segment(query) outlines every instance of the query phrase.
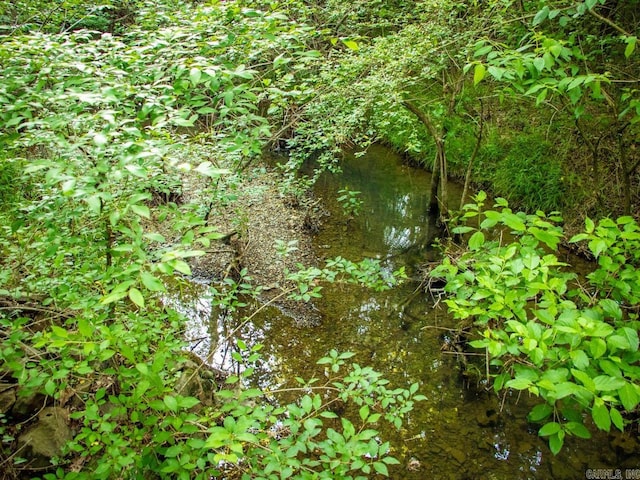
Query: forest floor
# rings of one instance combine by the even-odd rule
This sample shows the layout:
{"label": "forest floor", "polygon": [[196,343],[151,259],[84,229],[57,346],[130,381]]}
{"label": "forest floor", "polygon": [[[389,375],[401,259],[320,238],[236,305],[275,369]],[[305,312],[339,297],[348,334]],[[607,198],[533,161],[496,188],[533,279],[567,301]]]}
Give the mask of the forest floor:
{"label": "forest floor", "polygon": [[286,293],[295,287],[294,282],[288,278],[289,274],[304,268],[318,265],[319,259],[314,253],[312,242],[313,234],[321,227],[322,219],[326,214],[320,203],[309,194],[300,198],[282,192],[278,187],[277,173],[261,168],[254,168],[236,187],[234,200],[225,205],[213,209],[208,217],[208,224],[219,232],[227,234],[233,233],[226,241],[212,247],[204,256],[196,258],[192,263],[193,275],[214,281],[220,281],[229,276],[238,280],[244,270],[243,283],[263,286],[261,300],[270,301],[300,324],[318,324],[319,317],[310,304],[289,300]]}

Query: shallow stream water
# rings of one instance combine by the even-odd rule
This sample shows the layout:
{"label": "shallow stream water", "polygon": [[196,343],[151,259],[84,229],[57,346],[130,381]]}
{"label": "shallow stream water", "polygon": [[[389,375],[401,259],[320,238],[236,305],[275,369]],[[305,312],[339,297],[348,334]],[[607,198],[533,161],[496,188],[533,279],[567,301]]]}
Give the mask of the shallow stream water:
{"label": "shallow stream water", "polygon": [[[455,327],[439,299],[426,295],[417,296],[406,311],[398,307],[415,291],[416,283],[408,282],[387,292],[377,293],[360,287],[339,285],[325,287],[322,298],[314,304],[323,320],[318,327],[302,327],[275,308],[266,308],[236,334],[248,344],[263,343],[264,360],[254,376],[261,387],[273,389],[295,386],[295,377],[320,377],[323,370],[314,363],[332,349],[355,352],[354,362],[380,370],[394,387],[406,387],[417,381],[426,401],[417,403],[400,431],[391,428],[382,431],[384,439],[392,442],[393,453],[402,463],[390,471],[392,479],[509,479],[586,478],[588,468],[638,468],[640,460],[620,457],[610,436],[596,432],[591,440],[568,438],[562,451],[554,458],[545,441],[538,436],[536,426],[528,424],[525,416],[537,400],[524,394],[499,397],[480,380],[461,376],[457,354],[446,349],[449,329]],[[433,228],[425,211],[430,187],[430,176],[426,172],[403,165],[400,157],[382,146],[372,146],[365,156],[345,160],[342,176],[325,174],[316,186],[316,195],[324,200],[330,215],[314,241],[318,256],[329,258],[341,256],[354,261],[367,257],[383,259],[385,267],[394,270],[412,260],[411,247],[429,237]],[[215,348],[214,363],[229,365],[228,344],[216,345],[218,336],[236,325],[223,325],[216,318],[213,325],[206,295],[191,302],[184,298],[182,306],[191,316],[191,336],[200,337],[199,348]],[[360,216],[347,223],[336,200],[338,190],[345,187],[359,192],[364,203]],[[459,189],[451,188],[452,205],[459,203]]]}

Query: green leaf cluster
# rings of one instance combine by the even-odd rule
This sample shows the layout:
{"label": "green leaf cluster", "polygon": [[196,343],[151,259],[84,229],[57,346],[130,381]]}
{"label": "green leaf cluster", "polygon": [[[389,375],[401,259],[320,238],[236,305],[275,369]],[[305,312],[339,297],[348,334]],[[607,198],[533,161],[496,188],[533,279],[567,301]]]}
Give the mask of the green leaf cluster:
{"label": "green leaf cluster", "polygon": [[[269,146],[273,130],[289,124],[294,103],[309,97],[309,69],[320,56],[310,45],[318,33],[275,9],[246,8],[238,2],[210,2],[206,5],[141,1],[127,3],[136,23],[112,32],[72,28],[61,32],[57,18],[51,21],[53,33],[46,33],[46,18],[33,18],[37,28],[26,26],[0,38],[0,198],[8,200],[0,215],[0,248],[4,267],[0,277],[0,296],[19,306],[2,312],[0,359],[3,373],[16,382],[24,394],[39,393],[65,404],[74,398],[72,416],[78,431],[57,464],[61,467],[44,478],[137,478],[155,474],[158,478],[205,479],[215,477],[276,478],[359,478],[376,473],[389,476],[388,466],[397,463],[376,429],[381,420],[399,426],[419,396],[416,388],[391,390],[378,372],[346,362],[350,355],[331,352],[331,372],[323,385],[314,379],[293,390],[295,400],[272,401],[281,392],[264,392],[249,385],[260,346],[239,345],[233,356],[239,372],[223,381],[205,366],[187,360],[182,339],[185,317],[170,307],[168,291],[181,289],[192,272],[191,259],[203,255],[222,235],[208,224],[208,214],[233,201],[239,174]],[[303,269],[292,275],[294,299],[309,300],[319,294],[319,281],[346,281],[387,289],[401,274],[385,275],[377,261],[352,262],[338,258],[322,269]],[[261,292],[244,269],[235,279],[225,278],[210,289],[214,307],[231,314],[246,306],[247,299]],[[199,377],[212,398],[201,398],[185,386],[185,377]],[[353,418],[339,418],[330,409],[339,401],[357,405]],[[70,20],[87,5],[81,1],[64,1],[59,6],[74,7]],[[16,13],[0,6],[0,23]],[[46,318],[35,321],[30,314],[35,308]]]}
{"label": "green leaf cluster", "polygon": [[581,281],[558,256],[559,244],[565,240],[557,215],[514,213],[503,199],[496,199],[496,210],[482,209],[486,194],[480,192],[474,204],[467,205],[458,225],[452,231],[461,234],[473,233],[467,238],[468,250],[454,257],[446,257],[431,275],[446,279],[447,306],[456,318],[473,322],[480,330],[478,337],[469,343],[472,347],[486,350],[496,392],[506,389],[524,390],[545,401],[532,410],[529,419],[534,422],[546,422],[538,434],[549,438],[550,449],[557,454],[567,434],[587,438],[591,435],[584,424],[583,413],[588,411],[596,428],[609,431],[612,425],[622,431],[632,421],[640,403],[640,371],[637,366],[640,356],[638,336],[640,325],[635,308],[638,304],[638,252],[640,236],[637,223],[629,217],[602,220],[596,225],[588,218],[584,232],[569,239],[574,243],[585,242],[598,261],[598,267]]}

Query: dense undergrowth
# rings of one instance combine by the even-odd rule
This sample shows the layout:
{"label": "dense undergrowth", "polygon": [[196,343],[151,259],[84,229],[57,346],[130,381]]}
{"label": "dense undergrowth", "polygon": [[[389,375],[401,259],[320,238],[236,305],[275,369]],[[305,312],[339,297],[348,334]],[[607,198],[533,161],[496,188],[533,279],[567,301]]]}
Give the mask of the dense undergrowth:
{"label": "dense undergrowth", "polygon": [[[578,416],[588,411],[598,428],[629,428],[638,406],[636,254],[639,153],[636,144],[639,115],[636,1],[534,2],[365,2],[241,2],[106,1],[97,6],[78,0],[51,3],[25,0],[0,7],[0,153],[1,351],[3,382],[18,389],[18,394],[69,409],[76,434],[56,460],[60,467],[45,478],[136,478],[143,472],[171,478],[358,478],[387,472],[397,461],[375,428],[380,420],[399,426],[417,399],[417,384],[391,390],[378,373],[352,362],[348,353],[331,352],[319,362],[327,366],[324,380],[300,380],[299,400],[283,406],[267,401],[267,392],[246,387],[261,348],[238,344],[234,357],[241,373],[209,384],[217,392],[212,402],[182,392],[184,376],[199,376],[206,366],[189,367],[181,338],[185,319],[162,302],[168,284],[179,285],[191,275],[190,259],[210,253],[230,232],[218,232],[208,222],[220,206],[233,203],[236,179],[269,148],[284,147],[288,154],[278,191],[298,201],[323,168],[338,172],[342,148],[384,141],[436,173],[433,198],[444,218],[458,207],[446,201],[448,177],[467,178],[530,212],[560,210],[577,219],[627,213],[620,220],[589,221],[580,237],[599,264],[588,289],[577,291],[553,254],[562,235],[554,215],[514,213],[502,202],[501,210],[482,213],[467,206],[465,218],[485,217],[469,240],[469,251],[441,269],[459,296],[448,303],[455,314],[490,327],[475,344],[492,354],[496,389],[528,390],[545,400],[532,414],[531,421],[549,420],[541,430],[557,453],[566,435],[589,436]],[[306,302],[321,294],[322,282],[355,282],[374,288],[389,288],[401,274],[386,276],[377,263],[340,260],[290,273],[291,286],[279,295]],[[220,307],[233,312],[262,289],[240,268],[211,291]],[[3,467],[11,476],[26,468],[19,452],[22,419],[3,411]],[[511,245],[489,241],[489,229],[501,223],[518,234]],[[356,215],[361,206],[356,191],[338,192],[347,215]],[[345,401],[357,405],[355,418],[337,418],[331,407]],[[311,157],[320,168],[307,178],[298,169]]]}
{"label": "dense undergrowth", "polygon": [[[240,375],[211,374],[209,366],[191,361],[183,338],[185,318],[162,301],[169,285],[176,289],[191,276],[190,258],[203,256],[228,234],[209,225],[209,217],[233,201],[236,177],[260,155],[292,99],[301,96],[308,68],[321,55],[309,47],[317,33],[278,12],[265,13],[233,4],[196,7],[140,2],[128,6],[135,21],[106,32],[67,27],[66,15],[44,25],[13,30],[0,40],[2,149],[0,184],[3,203],[1,216],[3,269],[0,282],[3,393],[13,395],[2,411],[2,468],[8,478],[41,473],[43,478],[138,478],[154,474],[166,478],[336,478],[360,478],[373,472],[388,476],[388,465],[398,463],[386,442],[378,439],[377,423],[387,421],[398,427],[416,399],[417,385],[392,390],[378,372],[347,361],[352,354],[333,352],[320,361],[319,379],[299,379],[299,399],[279,406],[276,393],[249,388],[253,364],[260,361],[259,346],[248,347],[239,342],[233,355]],[[378,289],[389,288],[396,279],[383,273],[375,261],[355,263],[339,258],[322,267],[290,272],[290,286],[278,295],[306,302],[320,295],[323,282],[355,282]],[[239,265],[212,284],[213,303],[233,313],[262,290]],[[55,406],[55,418],[70,417],[71,437],[55,432],[53,445],[37,438],[44,422],[22,422],[37,413],[38,406]],[[331,410],[337,403],[356,404],[354,419],[340,418]],[[36,411],[17,411],[24,398]],[[59,466],[46,473],[49,459]]]}
{"label": "dense undergrowth", "polygon": [[[532,422],[543,423],[538,434],[548,438],[552,452],[559,453],[567,435],[591,439],[585,412],[597,428],[607,431],[614,427],[621,431],[637,429],[640,395],[638,322],[638,308],[640,304],[638,250],[640,238],[640,226],[630,217],[604,219],[596,224],[588,218],[582,232],[568,239],[560,225],[561,216],[539,212],[530,215],[512,211],[505,200],[498,198],[493,208],[483,208],[487,196],[482,192],[475,197],[476,203],[466,205],[459,225],[453,229],[454,233],[470,234],[466,250],[449,246],[445,259],[431,274],[446,279],[447,305],[454,317],[474,330],[470,346],[486,351],[486,377],[491,377],[495,392],[525,391],[543,400],[528,415]],[[597,262],[595,269],[582,280],[559,257],[560,243],[567,240],[573,243],[584,243]],[[503,243],[495,229],[503,229],[514,237],[513,241]]]}

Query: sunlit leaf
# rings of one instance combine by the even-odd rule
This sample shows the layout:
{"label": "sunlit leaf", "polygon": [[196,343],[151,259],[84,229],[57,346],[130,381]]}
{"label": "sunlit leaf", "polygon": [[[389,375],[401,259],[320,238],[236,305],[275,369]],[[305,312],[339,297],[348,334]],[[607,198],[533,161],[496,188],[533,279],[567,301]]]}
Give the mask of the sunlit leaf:
{"label": "sunlit leaf", "polygon": [[178,403],[175,397],[174,396],[166,395],[163,399],[163,401],[166,406],[170,411],[177,412],[178,408]]}
{"label": "sunlit leaf", "polygon": [[546,6],[535,14],[533,21],[532,23],[534,27],[540,24],[546,20],[549,14],[550,10],[548,6]]}
{"label": "sunlit leaf", "polygon": [[480,63],[477,63],[474,69],[474,75],[473,79],[474,85],[476,85],[482,81],[485,77],[486,73],[486,68],[484,64]]}
{"label": "sunlit leaf", "polygon": [[148,290],[158,292],[162,292],[166,290],[163,283],[156,277],[151,274],[147,272],[141,272],[140,277],[141,275],[141,280],[143,284]]}
{"label": "sunlit leaf", "polygon": [[628,58],[632,55],[635,49],[637,41],[637,37],[635,36],[630,36],[626,38],[626,42],[627,44],[624,53],[625,57]]}
{"label": "sunlit leaf", "polygon": [[133,287],[129,290],[128,295],[130,300],[135,304],[142,308],[144,308],[145,304],[144,296],[142,294],[137,288]]}
{"label": "sunlit leaf", "polygon": [[351,50],[356,51],[358,51],[359,50],[359,46],[357,42],[352,40],[344,39],[342,41],[345,46]]}
{"label": "sunlit leaf", "polygon": [[130,205],[132,212],[139,216],[149,219],[150,217],[150,208],[144,205],[134,204],[135,205]]}
{"label": "sunlit leaf", "polygon": [[610,431],[611,424],[611,420],[610,416],[609,411],[605,405],[601,403],[595,403],[592,409],[592,417],[594,422],[599,429],[606,431]]}
{"label": "sunlit leaf", "polygon": [[559,423],[555,422],[549,422],[544,425],[538,432],[539,437],[540,436],[548,436],[553,435],[557,433],[561,430],[561,426]]}

